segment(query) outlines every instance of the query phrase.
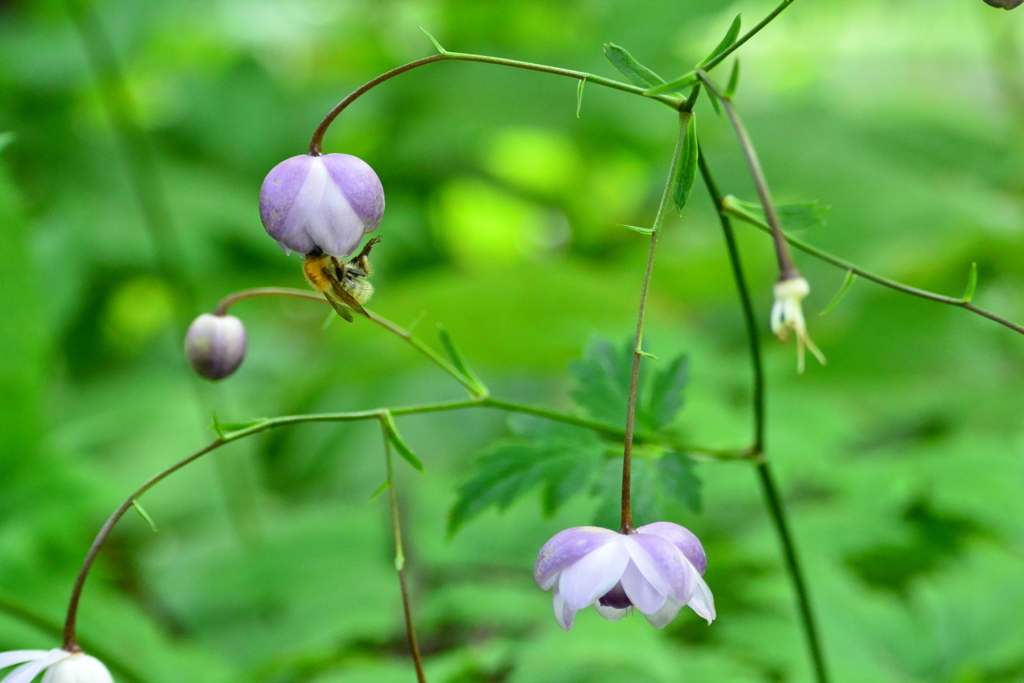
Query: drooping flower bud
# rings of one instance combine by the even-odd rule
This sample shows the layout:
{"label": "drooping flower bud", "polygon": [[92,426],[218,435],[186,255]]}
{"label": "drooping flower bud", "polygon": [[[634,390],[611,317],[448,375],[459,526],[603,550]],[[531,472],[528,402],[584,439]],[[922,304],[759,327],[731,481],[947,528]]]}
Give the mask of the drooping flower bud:
{"label": "drooping flower bud", "polygon": [[1024,3],[1024,0],[984,0],[987,4],[991,6],[1008,10],[1014,9]]}
{"label": "drooping flower bud", "polygon": [[379,179],[371,167],[356,156],[335,153],[321,156],[302,155],[289,158],[274,167],[263,182],[260,193],[260,216],[266,230],[286,252],[296,251],[307,255],[317,248],[330,255],[340,258],[349,256],[359,244],[364,234],[372,231],[380,224],[385,204],[383,190]]}
{"label": "drooping flower bud", "polygon": [[72,655],[52,666],[46,673],[45,680],[49,683],[113,683],[112,676],[104,665],[94,657],[79,652]]}
{"label": "drooping flower bud", "polygon": [[226,378],[236,370],[244,359],[247,346],[245,328],[238,318],[227,315],[202,314],[193,321],[187,332],[185,340],[185,353],[192,368],[202,377],[215,381]]}

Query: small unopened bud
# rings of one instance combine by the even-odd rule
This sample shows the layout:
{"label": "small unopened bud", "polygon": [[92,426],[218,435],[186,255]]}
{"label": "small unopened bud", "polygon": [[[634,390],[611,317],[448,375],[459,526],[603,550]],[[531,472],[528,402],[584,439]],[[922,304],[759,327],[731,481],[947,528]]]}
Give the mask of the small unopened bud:
{"label": "small unopened bud", "polygon": [[380,223],[384,209],[384,193],[379,179],[371,167],[356,156],[335,153],[321,156],[299,155],[285,160],[273,168],[263,182],[260,193],[260,216],[266,230],[286,252],[295,251],[305,255],[319,249],[332,256],[343,258],[351,254],[360,243],[365,233],[373,231]]}
{"label": "small unopened bud", "polygon": [[192,368],[201,376],[214,381],[223,379],[231,375],[243,361],[246,353],[247,343],[245,329],[241,321],[236,317],[225,315],[202,314],[193,321],[187,332],[185,340],[185,353]]}
{"label": "small unopened bud", "polygon": [[984,0],[987,4],[991,6],[1008,10],[1011,10],[1019,6],[1024,3],[1024,0]]}

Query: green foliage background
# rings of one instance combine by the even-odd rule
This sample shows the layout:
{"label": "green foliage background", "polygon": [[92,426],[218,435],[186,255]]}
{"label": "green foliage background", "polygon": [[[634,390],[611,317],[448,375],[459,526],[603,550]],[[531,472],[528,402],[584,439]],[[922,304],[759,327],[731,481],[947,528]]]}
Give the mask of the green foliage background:
{"label": "green foliage background", "polygon": [[[288,413],[369,408],[459,397],[459,387],[397,340],[365,322],[321,328],[325,310],[302,302],[253,301],[238,306],[250,334],[250,355],[235,378],[211,388],[192,381],[180,352],[182,325],[230,291],[259,285],[302,286],[299,264],[266,239],[257,215],[258,184],[274,163],[304,150],[315,125],[334,102],[376,74],[431,52],[422,24],[447,47],[614,74],[600,47],[615,41],[668,79],[685,72],[715,45],[738,10],[750,26],[774,6],[761,0],[475,2],[471,0],[291,1],[103,0],[92,5],[113,45],[133,109],[156,158],[155,215],[162,241],[149,232],[131,181],[150,182],[124,156],[80,39],[62,2],[0,2],[0,132],[15,136],[0,153],[0,650],[56,647],[60,641],[19,609],[58,624],[78,565],[102,520],[143,479],[211,439],[210,411],[227,421]],[[858,282],[837,310],[818,318],[844,273],[797,255],[814,290],[804,309],[830,364],[795,376],[794,349],[768,341],[769,453],[777,467],[822,628],[836,681],[1024,681],[1024,338],[979,317]],[[633,327],[646,240],[615,224],[650,225],[675,135],[672,114],[657,103],[588,85],[578,119],[575,81],[477,64],[441,63],[398,78],[361,99],[332,127],[324,148],[360,155],[380,173],[389,201],[377,260],[375,309],[404,325],[425,311],[421,334],[442,321],[498,396],[569,408],[569,366],[594,333],[622,341]],[[737,98],[779,201],[817,199],[833,207],[826,226],[804,231],[807,241],[912,284],[959,296],[973,260],[979,268],[978,304],[1024,321],[1024,87],[1022,14],[997,11],[976,0],[800,1],[741,51],[744,71]],[[160,531],[131,515],[111,540],[86,591],[80,623],[83,644],[127,663],[117,679],[158,683],[410,681],[385,500],[368,501],[385,474],[376,424],[300,426],[234,444],[167,481],[144,500]],[[560,528],[591,522],[598,502],[584,495],[543,516],[544,491],[470,521],[449,540],[447,515],[478,454],[509,433],[501,413],[476,411],[400,419],[403,434],[426,464],[426,474],[398,468],[415,605],[431,681],[806,681],[810,676],[791,591],[752,471],[747,466],[701,464],[703,513],[679,505],[674,517],[704,541],[720,617],[710,628],[689,613],[658,633],[637,617],[613,625],[585,612],[569,635],[559,631],[530,571],[538,547]],[[677,428],[687,439],[717,447],[743,446],[748,439],[749,374],[742,325],[717,221],[698,187],[682,220],[669,219],[655,271],[646,345],[664,361],[686,353],[691,381]],[[730,131],[703,102],[698,108],[706,154],[725,192],[754,197]],[[774,259],[766,236],[737,225],[766,339]]]}

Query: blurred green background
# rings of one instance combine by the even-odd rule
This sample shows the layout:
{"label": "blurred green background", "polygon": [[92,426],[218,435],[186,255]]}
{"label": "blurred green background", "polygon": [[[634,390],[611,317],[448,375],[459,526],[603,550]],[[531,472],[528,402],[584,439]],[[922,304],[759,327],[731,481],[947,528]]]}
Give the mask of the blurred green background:
{"label": "blurred green background", "polygon": [[[183,325],[231,291],[256,286],[303,286],[298,257],[285,257],[259,225],[256,196],[264,174],[280,160],[304,151],[316,123],[337,100],[377,74],[432,51],[417,25],[428,27],[448,49],[506,56],[613,75],[600,46],[615,41],[666,78],[681,74],[711,49],[739,10],[750,27],[775,5],[765,1],[228,0],[99,1],[75,24],[63,2],[6,0],[0,8],[0,251],[0,650],[57,647],[55,636],[15,615],[17,607],[59,624],[74,575],[102,519],[146,477],[210,440],[210,412],[230,421],[297,412],[352,410],[460,397],[460,388],[398,340],[363,322],[322,327],[326,308],[301,302],[252,301],[235,308],[249,330],[250,353],[238,374],[221,385],[197,387],[179,350]],[[835,311],[818,318],[844,273],[797,254],[813,290],[804,308],[829,364],[795,375],[794,347],[775,344],[767,331],[774,260],[767,237],[737,224],[767,345],[769,439],[836,681],[1024,681],[1024,338],[977,316],[859,282]],[[566,408],[570,389],[566,368],[595,333],[620,341],[631,333],[647,241],[615,224],[650,225],[675,136],[672,112],[654,102],[589,85],[577,119],[575,81],[479,64],[441,63],[401,76],[359,100],[333,125],[324,148],[364,157],[381,175],[388,201],[376,262],[374,310],[432,337],[442,321],[498,396]],[[742,49],[743,75],[738,101],[779,201],[817,199],[833,207],[826,225],[802,234],[807,241],[907,283],[958,296],[973,260],[981,272],[977,304],[1024,321],[1024,14],[997,11],[976,0],[803,1]],[[83,643],[118,657],[145,682],[410,681],[385,499],[369,500],[385,474],[376,425],[306,425],[233,444],[170,479],[144,500],[159,534],[131,513],[111,539],[86,590],[79,622]],[[448,541],[445,516],[478,451],[507,430],[502,414],[477,411],[401,419],[399,424],[428,467],[424,475],[399,467],[411,586],[430,681],[808,681],[810,673],[788,578],[752,472],[747,466],[702,464],[704,513],[678,515],[705,543],[719,618],[710,628],[688,611],[661,633],[636,617],[612,625],[585,611],[570,634],[560,632],[530,573],[538,549],[555,531],[590,521],[595,502],[581,497],[547,520],[535,498],[477,519]],[[742,323],[718,224],[700,188],[682,219],[669,219],[655,271],[646,341],[657,354],[689,353],[693,377],[679,430],[710,446],[741,446],[749,439],[749,375]],[[754,197],[730,129],[702,102],[697,109],[707,157],[726,193]],[[127,93],[94,67],[97,28],[106,34]],[[153,158],[154,166],[134,165],[123,144]]]}

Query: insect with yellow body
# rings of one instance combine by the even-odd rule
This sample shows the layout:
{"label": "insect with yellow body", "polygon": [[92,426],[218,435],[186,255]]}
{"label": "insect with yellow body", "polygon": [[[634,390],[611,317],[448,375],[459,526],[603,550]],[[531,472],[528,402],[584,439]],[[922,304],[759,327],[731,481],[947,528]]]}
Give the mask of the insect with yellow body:
{"label": "insect with yellow body", "polygon": [[363,306],[372,296],[374,289],[368,278],[372,272],[368,257],[373,246],[380,241],[379,237],[370,240],[356,256],[346,262],[323,252],[319,247],[309,254],[304,259],[303,268],[305,278],[314,289],[322,293],[338,314],[348,322],[353,322],[352,311],[370,317]]}

